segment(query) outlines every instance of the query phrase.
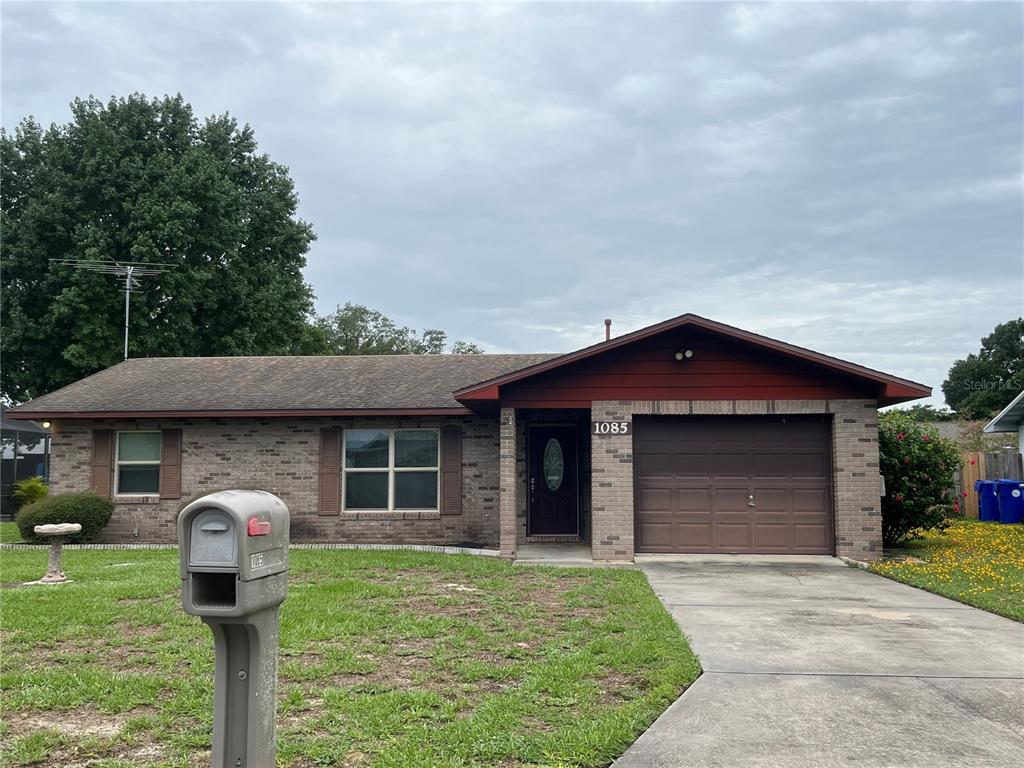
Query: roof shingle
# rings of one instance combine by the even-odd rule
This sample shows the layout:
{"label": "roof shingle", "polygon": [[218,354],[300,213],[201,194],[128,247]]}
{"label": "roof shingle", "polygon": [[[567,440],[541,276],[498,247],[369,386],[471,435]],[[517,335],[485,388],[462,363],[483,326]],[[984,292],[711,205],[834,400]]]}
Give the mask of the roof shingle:
{"label": "roof shingle", "polygon": [[138,358],[125,361],[11,410],[13,416],[18,410],[35,414],[123,412],[234,411],[402,409],[464,408],[451,394],[457,390],[552,358],[552,354],[512,354],[448,355],[407,355],[279,357]]}

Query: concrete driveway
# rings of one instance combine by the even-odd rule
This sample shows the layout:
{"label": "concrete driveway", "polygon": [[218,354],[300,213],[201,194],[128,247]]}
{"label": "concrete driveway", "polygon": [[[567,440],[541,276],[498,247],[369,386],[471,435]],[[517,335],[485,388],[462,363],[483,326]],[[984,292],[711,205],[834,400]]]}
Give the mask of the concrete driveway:
{"label": "concrete driveway", "polygon": [[828,766],[901,767],[974,766],[988,768],[1024,766],[1024,625],[852,568],[829,557],[637,556],[637,561],[699,655],[705,672],[614,765],[618,768],[741,766],[824,767]]}

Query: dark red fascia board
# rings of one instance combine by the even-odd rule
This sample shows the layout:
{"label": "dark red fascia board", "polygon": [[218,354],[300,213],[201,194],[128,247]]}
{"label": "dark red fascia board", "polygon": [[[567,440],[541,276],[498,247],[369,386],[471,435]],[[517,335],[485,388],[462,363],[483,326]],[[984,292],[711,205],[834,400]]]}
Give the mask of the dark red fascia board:
{"label": "dark red fascia board", "polygon": [[790,344],[688,313],[610,340],[599,343],[456,391],[452,395],[461,402],[496,399],[502,385],[521,380],[663,332],[686,326],[692,326],[795,357],[817,365],[881,384],[885,387],[880,399],[892,399],[897,402],[931,396],[931,387]]}
{"label": "dark red fascia board", "polygon": [[398,408],[376,409],[290,409],[268,410],[201,410],[123,411],[7,411],[5,415],[13,419],[36,420],[137,418],[253,418],[308,417],[394,416],[450,416],[471,415],[475,412],[466,407],[444,408]]}

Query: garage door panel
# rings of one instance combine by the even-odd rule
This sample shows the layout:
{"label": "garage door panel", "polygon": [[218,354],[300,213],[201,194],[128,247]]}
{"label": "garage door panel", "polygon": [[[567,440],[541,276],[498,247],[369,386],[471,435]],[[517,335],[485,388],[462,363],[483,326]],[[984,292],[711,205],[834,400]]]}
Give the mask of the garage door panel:
{"label": "garage door panel", "polygon": [[749,493],[747,488],[725,488],[717,487],[711,490],[712,498],[712,505],[709,511],[720,514],[735,512],[745,515],[748,513],[748,507]]}
{"label": "garage door panel", "polygon": [[791,491],[787,488],[766,488],[762,486],[755,486],[752,493],[755,501],[755,509],[758,515],[762,515],[775,513],[788,514],[791,509]]}
{"label": "garage door panel", "polygon": [[637,550],[643,552],[832,553],[834,547],[833,536],[830,443],[831,428],[826,419],[802,417],[636,417],[634,426]]}
{"label": "garage door panel", "polygon": [[654,521],[644,521],[637,528],[637,548],[650,552],[671,552],[675,549],[672,543],[673,536],[672,532],[674,525],[671,521],[658,522]]}
{"label": "garage door panel", "polygon": [[751,528],[749,524],[741,523],[715,522],[711,527],[713,531],[713,545],[715,551],[750,551],[751,547]]}
{"label": "garage door panel", "polygon": [[712,473],[712,457],[706,453],[698,453],[683,451],[675,457],[675,475],[682,478],[699,477],[709,477]]}
{"label": "garage door panel", "polygon": [[829,509],[829,492],[827,488],[793,488],[793,513],[798,514],[826,514]]}
{"label": "garage door panel", "polygon": [[752,456],[750,464],[750,473],[752,477],[787,477],[790,473],[790,462],[787,454],[755,452]]}
{"label": "garage door panel", "polygon": [[787,549],[790,544],[789,526],[784,522],[769,523],[759,522],[754,524],[754,548],[759,549],[767,548],[780,549]]}
{"label": "garage door panel", "polygon": [[686,487],[676,487],[675,508],[679,513],[695,512],[698,513],[708,513],[712,508],[712,503],[711,489],[707,487],[698,488]]}
{"label": "garage door panel", "polygon": [[673,543],[673,551],[682,548],[694,551],[713,551],[712,527],[705,522],[680,522],[677,526],[675,539]]}
{"label": "garage door panel", "polygon": [[670,453],[658,452],[654,453],[642,453],[635,456],[635,470],[640,477],[670,477],[674,475],[673,468],[677,459]]}
{"label": "garage door panel", "polygon": [[827,479],[829,471],[827,454],[823,451],[817,452],[803,452],[791,454],[791,473],[793,477]]}
{"label": "garage door panel", "polygon": [[720,478],[749,478],[750,467],[749,456],[746,452],[737,452],[733,453],[719,452],[712,456],[712,464],[711,475]]}
{"label": "garage door panel", "polygon": [[828,527],[823,523],[798,523],[793,524],[794,539],[793,543],[794,547],[804,550],[816,550],[820,548],[822,542],[828,533]]}
{"label": "garage door panel", "polygon": [[645,486],[641,486],[637,492],[637,503],[644,509],[651,513],[657,513],[661,512],[668,513],[672,512],[674,508],[671,488],[664,488]]}

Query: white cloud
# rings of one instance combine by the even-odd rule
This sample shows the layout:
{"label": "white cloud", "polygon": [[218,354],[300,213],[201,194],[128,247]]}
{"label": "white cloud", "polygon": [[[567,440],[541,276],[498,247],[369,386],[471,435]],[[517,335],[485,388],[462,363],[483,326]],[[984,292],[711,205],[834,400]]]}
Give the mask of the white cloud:
{"label": "white cloud", "polygon": [[912,109],[919,108],[925,99],[921,94],[912,93],[908,94],[889,94],[849,99],[844,102],[848,119],[857,122],[879,122],[888,120],[899,113],[905,113]]}
{"label": "white cloud", "polygon": [[759,40],[771,36],[783,31],[809,25],[821,25],[832,21],[835,17],[833,10],[823,3],[780,2],[736,5],[725,14],[731,35],[744,41]]}
{"label": "white cloud", "polygon": [[704,83],[700,91],[700,98],[712,106],[720,106],[743,103],[758,98],[777,95],[783,91],[783,87],[777,82],[768,78],[757,72],[743,72],[738,74],[711,79]]}
{"label": "white cloud", "polygon": [[872,67],[880,67],[909,78],[927,78],[948,72],[956,67],[958,62],[956,56],[935,43],[931,37],[919,29],[910,28],[871,33],[854,40],[822,49],[808,56],[803,60],[802,65],[811,71],[846,72]]}
{"label": "white cloud", "polygon": [[1020,205],[1020,209],[1024,211],[1024,176],[1018,173],[1014,175],[994,176],[954,181],[927,190],[922,196],[923,203],[946,205],[980,203],[991,203],[1001,201],[1017,201]]}
{"label": "white cloud", "polygon": [[732,120],[702,125],[694,133],[682,136],[677,145],[684,151],[696,152],[701,161],[700,170],[707,176],[736,180],[754,174],[775,171],[785,166],[792,168],[799,162],[799,150],[802,139],[811,129],[804,120],[805,112],[802,107],[792,107],[760,118],[748,120]]}
{"label": "white cloud", "polygon": [[666,77],[658,73],[636,73],[618,79],[608,91],[608,99],[611,104],[638,112],[645,112],[665,105],[670,93],[670,84]]}

